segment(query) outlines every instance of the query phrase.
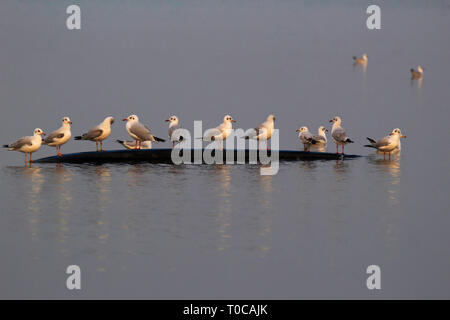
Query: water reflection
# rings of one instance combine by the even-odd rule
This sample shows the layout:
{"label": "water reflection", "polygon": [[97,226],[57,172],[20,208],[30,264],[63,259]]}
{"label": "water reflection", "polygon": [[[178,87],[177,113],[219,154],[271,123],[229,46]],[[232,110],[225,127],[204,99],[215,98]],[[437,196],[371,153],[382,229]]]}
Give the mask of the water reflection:
{"label": "water reflection", "polygon": [[72,171],[64,166],[63,164],[57,164],[54,171],[55,175],[52,184],[56,189],[51,191],[56,195],[57,218],[58,228],[57,235],[62,246],[60,250],[63,255],[66,256],[68,255],[68,251],[65,242],[69,231],[68,218],[68,213],[69,215],[72,200],[72,196],[70,190],[69,185],[72,180]]}
{"label": "water reflection", "polygon": [[230,192],[231,188],[230,184],[231,182],[231,174],[232,166],[228,165],[217,165],[214,169],[217,175],[218,179],[218,183],[217,185],[219,197],[217,205],[217,215],[216,219],[218,223],[219,227],[219,243],[217,249],[221,251],[229,247],[228,242],[230,238],[229,230],[230,226],[230,214],[232,207],[231,196]]}

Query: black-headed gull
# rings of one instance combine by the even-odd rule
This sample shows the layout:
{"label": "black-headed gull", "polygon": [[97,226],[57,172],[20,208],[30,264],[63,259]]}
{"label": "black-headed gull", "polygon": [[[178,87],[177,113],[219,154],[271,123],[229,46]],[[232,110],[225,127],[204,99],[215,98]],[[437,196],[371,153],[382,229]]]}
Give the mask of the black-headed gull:
{"label": "black-headed gull", "polygon": [[367,65],[368,59],[368,57],[366,53],[364,53],[361,58],[359,58],[355,56],[353,56],[354,64],[355,65]]}
{"label": "black-headed gull", "polygon": [[261,124],[257,127],[253,129],[250,129],[251,132],[250,132],[243,137],[246,139],[255,139],[259,141],[264,140],[266,141],[266,149],[268,149],[268,141],[271,137],[273,133],[274,129],[274,126],[275,116],[271,114],[266,119],[266,121]]}
{"label": "black-headed gull", "polygon": [[423,78],[423,74],[424,68],[419,65],[416,70],[412,68],[410,69],[411,75],[411,80],[416,79],[421,79]]}
{"label": "black-headed gull", "polygon": [[181,136],[177,130],[177,129],[181,129],[181,125],[180,127],[178,116],[173,115],[168,118],[168,119],[164,120],[169,123],[168,135],[170,140],[172,141],[172,146],[173,148],[176,142],[178,143],[182,141],[183,140],[183,136]]}
{"label": "black-headed gull", "polygon": [[318,133],[317,135],[313,135],[313,139],[316,143],[317,144],[326,144],[327,142],[326,132],[328,132],[328,128],[327,130],[324,126],[320,126],[318,129]]}
{"label": "black-headed gull", "polygon": [[333,140],[336,144],[336,155],[338,152],[338,146],[341,145],[342,147],[342,154],[344,154],[344,146],[349,143],[353,143],[353,142],[347,135],[345,129],[341,127],[341,123],[342,121],[340,117],[336,116],[335,117],[329,121],[333,123],[332,127],[331,134]]}
{"label": "black-headed gull", "polygon": [[141,145],[143,141],[164,142],[165,140],[157,137],[153,135],[148,127],[140,123],[138,116],[134,115],[130,115],[129,117],[123,119],[123,121],[127,121],[126,125],[126,129],[129,134],[136,142],[136,149],[141,149]]}
{"label": "black-headed gull", "polygon": [[37,151],[41,147],[42,141],[42,135],[45,135],[45,132],[39,128],[35,128],[33,136],[26,136],[19,139],[11,144],[3,145],[4,148],[8,148],[9,151],[19,151],[25,153],[25,165],[27,162],[27,154],[30,153],[30,158],[29,163],[33,162],[31,158],[33,152]]}
{"label": "black-headed gull", "polygon": [[215,128],[207,130],[206,134],[203,138],[203,140],[210,141],[219,141],[219,150],[223,150],[222,149],[221,141],[225,140],[231,133],[232,131],[232,123],[237,121],[230,116],[231,115],[226,115],[223,120],[223,123],[218,126]]}
{"label": "black-headed gull", "polygon": [[61,151],[61,146],[66,143],[70,139],[71,135],[71,126],[72,122],[69,117],[64,117],[62,120],[62,126],[58,129],[49,134],[44,140],[43,143],[46,145],[52,146],[56,147],[58,156],[62,156]]}
{"label": "black-headed gull", "polygon": [[367,136],[368,141],[369,139],[370,145],[365,145],[365,147],[369,147],[377,149],[385,155],[387,152],[389,155],[389,160],[390,158],[391,152],[395,150],[396,149],[400,149],[401,147],[400,142],[400,138],[407,138],[401,132],[400,128],[396,128],[387,136],[377,141],[368,137]]}
{"label": "black-headed gull", "polygon": [[[108,117],[107,117],[99,124],[90,129],[88,132],[83,134],[84,135],[74,137],[75,140],[84,140],[95,141],[96,143],[96,148],[97,152],[100,151],[103,151],[102,143],[105,139],[109,137],[111,132],[111,124],[113,124],[115,120],[114,117],[110,116]],[[100,141],[100,150],[99,149],[98,145]]]}
{"label": "black-headed gull", "polygon": [[311,134],[306,126],[303,126],[296,130],[299,134],[298,133],[298,137],[303,144],[304,146],[304,151],[309,151],[310,149],[311,144],[316,144],[316,142],[313,138],[313,135]]}
{"label": "black-headed gull", "polygon": [[[135,141],[130,141],[116,140],[116,141],[127,149],[136,149],[137,147],[137,142]],[[150,149],[152,148],[152,144],[151,141],[142,141],[140,145],[140,148],[143,149]]]}

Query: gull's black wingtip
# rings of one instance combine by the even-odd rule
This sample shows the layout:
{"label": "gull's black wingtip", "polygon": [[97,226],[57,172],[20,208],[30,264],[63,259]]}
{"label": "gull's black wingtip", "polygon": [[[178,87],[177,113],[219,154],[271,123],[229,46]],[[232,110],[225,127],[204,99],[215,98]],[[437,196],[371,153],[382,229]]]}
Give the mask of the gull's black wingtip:
{"label": "gull's black wingtip", "polygon": [[9,148],[9,145],[5,144],[6,145],[2,145],[3,148]]}

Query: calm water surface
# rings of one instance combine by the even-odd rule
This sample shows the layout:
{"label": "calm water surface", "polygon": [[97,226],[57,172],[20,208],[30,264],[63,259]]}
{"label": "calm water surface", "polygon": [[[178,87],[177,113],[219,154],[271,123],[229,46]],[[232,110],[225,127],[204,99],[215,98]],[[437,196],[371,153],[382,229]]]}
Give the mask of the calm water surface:
{"label": "calm water surface", "polygon": [[[345,151],[367,156],[345,162],[327,161],[282,163],[276,176],[261,176],[257,165],[182,166],[145,164],[129,165],[36,165],[24,169],[22,154],[0,151],[0,254],[0,298],[266,298],[270,299],[331,298],[450,298],[450,262],[449,137],[450,7],[448,1],[396,1],[382,4],[382,30],[370,31],[365,28],[365,2],[343,0],[339,5],[326,1],[198,1],[179,3],[99,1],[82,3],[82,31],[70,32],[65,29],[65,6],[49,1],[5,1],[0,4],[0,67],[1,143],[7,143],[40,127],[48,132],[58,127],[61,116],[71,116],[75,136],[112,114],[119,119],[136,112],[161,137],[168,131],[163,120],[175,113],[186,128],[193,128],[193,120],[204,120],[204,128],[216,126],[227,112],[237,119],[239,128],[247,129],[261,122],[270,112],[276,115],[282,149],[300,149],[295,130],[305,124],[313,131],[338,114],[354,143]],[[406,136],[400,152],[389,161],[363,147],[366,136],[380,138],[398,126]],[[82,291],[75,292],[65,289],[66,267],[74,263],[82,268]],[[366,268],[373,263],[382,269],[382,289],[376,292],[366,289]],[[105,149],[117,149],[114,139],[127,137],[123,123],[117,120]],[[409,82],[409,69],[420,64],[426,67],[423,84]],[[72,141],[61,148],[64,153],[92,150],[92,143]],[[366,52],[370,55],[367,70],[352,67],[351,57]],[[44,146],[34,157],[50,156],[55,150]]]}

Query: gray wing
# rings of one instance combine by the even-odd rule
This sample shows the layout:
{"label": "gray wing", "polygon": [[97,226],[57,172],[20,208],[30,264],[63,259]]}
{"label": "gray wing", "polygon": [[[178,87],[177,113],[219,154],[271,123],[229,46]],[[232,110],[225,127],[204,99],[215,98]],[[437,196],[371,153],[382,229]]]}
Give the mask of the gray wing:
{"label": "gray wing", "polygon": [[345,142],[345,141],[347,138],[347,136],[345,131],[342,127],[338,127],[340,128],[336,128],[332,133],[332,136],[336,141]]}
{"label": "gray wing", "polygon": [[325,138],[323,136],[319,135],[313,135],[312,139],[316,141],[319,141],[326,142]]}
{"label": "gray wing", "polygon": [[103,130],[99,129],[92,129],[86,133],[82,135],[82,140],[90,140],[100,137],[103,132]]}
{"label": "gray wing", "polygon": [[54,132],[53,132],[44,139],[44,143],[46,143],[46,144],[54,142],[55,139],[60,139],[64,137],[64,133],[63,133],[56,131]]}
{"label": "gray wing", "polygon": [[130,128],[130,132],[137,136],[140,139],[144,141],[150,140],[151,141],[155,141],[155,140],[148,127],[145,126],[140,123],[134,123]]}
{"label": "gray wing", "polygon": [[383,147],[387,146],[391,144],[391,141],[389,136],[385,137],[381,139],[374,144],[375,147],[380,148],[378,147]]}
{"label": "gray wing", "polygon": [[23,137],[16,141],[12,143],[11,143],[9,147],[15,149],[19,149],[24,146],[27,145],[31,146],[32,145],[31,138],[29,137]]}

